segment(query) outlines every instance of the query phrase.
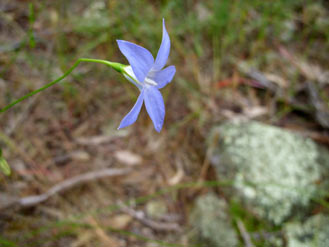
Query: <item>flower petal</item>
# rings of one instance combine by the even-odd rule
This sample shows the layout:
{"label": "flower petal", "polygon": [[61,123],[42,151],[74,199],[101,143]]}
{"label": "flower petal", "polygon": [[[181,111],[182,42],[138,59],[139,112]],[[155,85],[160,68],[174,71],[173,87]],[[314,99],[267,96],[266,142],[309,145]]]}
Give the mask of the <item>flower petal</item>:
{"label": "flower petal", "polygon": [[138,80],[138,81],[143,82],[146,76],[150,70],[154,63],[154,59],[151,53],[146,49],[142,47],[127,41],[121,40],[117,40],[118,45],[120,50],[127,59],[129,62]]}
{"label": "flower petal", "polygon": [[169,54],[170,50],[170,39],[165,27],[165,21],[163,18],[163,27],[162,42],[157,55],[153,68],[153,70],[161,70],[165,65],[168,59]]}
{"label": "flower petal", "polygon": [[163,88],[165,86],[172,81],[173,78],[175,74],[176,70],[175,66],[170,66],[166,68],[155,73],[150,78],[158,84],[156,87],[159,89]]}
{"label": "flower petal", "polygon": [[136,121],[141,109],[143,103],[144,93],[143,91],[142,91],[139,96],[135,104],[129,113],[125,116],[121,122],[119,127],[117,128],[120,129],[126,127],[132,124]]}
{"label": "flower petal", "polygon": [[160,92],[156,87],[153,86],[149,86],[144,88],[144,100],[146,108],[147,111],[152,121],[157,132],[160,132],[162,128],[164,120],[165,112],[165,107],[164,103],[163,98]]}
{"label": "flower petal", "polygon": [[131,66],[126,66],[125,69],[124,69],[127,74],[123,73],[125,74],[123,74],[125,78],[135,85],[138,89],[142,90],[142,85],[137,83],[137,82],[133,80],[137,80],[138,81],[133,71]]}

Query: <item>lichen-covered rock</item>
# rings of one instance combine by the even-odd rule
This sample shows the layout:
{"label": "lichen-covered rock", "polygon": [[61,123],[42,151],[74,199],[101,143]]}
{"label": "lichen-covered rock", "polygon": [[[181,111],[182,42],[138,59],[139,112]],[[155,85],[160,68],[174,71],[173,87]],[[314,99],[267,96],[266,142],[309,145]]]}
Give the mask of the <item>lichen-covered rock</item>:
{"label": "lichen-covered rock", "polygon": [[329,217],[324,215],[319,214],[310,218],[303,224],[298,222],[294,223],[290,223],[286,225],[285,229],[287,241],[287,247],[329,247]]}
{"label": "lichen-covered rock", "polygon": [[214,194],[210,193],[197,198],[195,206],[191,214],[190,220],[193,227],[196,231],[196,233],[193,240],[196,240],[202,244],[202,246],[213,247],[232,247],[237,246],[238,242],[238,238],[236,233],[232,226],[227,209],[227,205],[225,201],[220,199]]}
{"label": "lichen-covered rock", "polygon": [[289,131],[283,130],[279,128],[256,122],[239,122],[237,123],[229,122],[214,129],[210,138],[210,143],[213,147],[213,151],[211,157],[211,162],[216,167],[217,174],[220,179],[229,179],[233,181],[235,191],[239,198],[243,200],[253,210],[261,216],[272,221],[278,225],[289,215],[294,206],[306,206],[316,191],[316,183],[320,176],[320,153],[316,144],[311,140],[300,136]]}

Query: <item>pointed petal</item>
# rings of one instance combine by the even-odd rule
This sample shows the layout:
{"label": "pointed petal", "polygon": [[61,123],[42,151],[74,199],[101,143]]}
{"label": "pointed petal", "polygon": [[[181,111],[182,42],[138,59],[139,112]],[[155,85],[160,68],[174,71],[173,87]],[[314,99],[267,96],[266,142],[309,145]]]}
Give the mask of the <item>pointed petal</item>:
{"label": "pointed petal", "polygon": [[143,82],[146,76],[150,70],[154,63],[154,59],[151,53],[146,49],[142,47],[127,41],[121,40],[117,40],[118,45],[120,50],[127,59],[129,62],[137,78],[140,82]]}
{"label": "pointed petal", "polygon": [[160,92],[157,88],[153,86],[148,86],[150,87],[145,88],[144,95],[144,100],[146,108],[147,111],[152,121],[157,132],[160,132],[162,128],[164,120],[165,112],[165,107],[164,103],[163,98]]}
{"label": "pointed petal", "polygon": [[125,116],[121,122],[119,127],[117,128],[120,129],[126,127],[132,124],[136,121],[141,109],[143,103],[144,93],[143,91],[142,91],[139,96],[135,104],[129,113]]}
{"label": "pointed petal", "polygon": [[154,66],[153,67],[154,70],[161,70],[165,65],[168,59],[169,54],[170,50],[170,39],[165,27],[165,21],[163,18],[163,27],[162,42],[157,55]]}
{"label": "pointed petal", "polygon": [[159,89],[163,88],[164,87],[169,83],[171,82],[174,76],[176,71],[175,66],[170,66],[166,68],[155,73],[150,78],[158,84],[156,87]]}

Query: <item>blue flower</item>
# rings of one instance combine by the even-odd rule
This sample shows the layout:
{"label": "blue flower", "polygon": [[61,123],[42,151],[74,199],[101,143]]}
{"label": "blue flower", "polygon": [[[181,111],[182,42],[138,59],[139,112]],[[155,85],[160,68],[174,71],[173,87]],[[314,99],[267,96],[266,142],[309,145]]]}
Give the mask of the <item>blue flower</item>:
{"label": "blue flower", "polygon": [[124,76],[140,90],[140,94],[135,104],[129,113],[122,120],[118,129],[123,128],[132,124],[136,121],[144,101],[146,109],[154,125],[156,131],[160,132],[163,125],[165,114],[165,107],[162,95],[159,90],[168,84],[173,78],[176,71],[175,66],[169,66],[163,69],[167,61],[170,50],[170,39],[165,27],[165,22],[163,18],[163,31],[162,42],[155,60],[152,55],[147,49],[127,41],[117,40],[118,44],[120,50],[129,62],[130,66],[126,66],[124,69]]}

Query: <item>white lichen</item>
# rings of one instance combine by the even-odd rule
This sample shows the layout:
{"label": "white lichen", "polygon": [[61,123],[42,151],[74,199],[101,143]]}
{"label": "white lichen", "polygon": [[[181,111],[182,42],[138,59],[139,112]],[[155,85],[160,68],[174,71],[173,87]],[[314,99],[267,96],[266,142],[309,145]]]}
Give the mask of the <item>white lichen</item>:
{"label": "white lichen", "polygon": [[225,201],[218,198],[215,194],[210,193],[205,195],[198,198],[196,202],[195,206],[191,215],[191,223],[196,231],[198,236],[194,237],[203,244],[208,243],[204,246],[215,247],[233,247],[237,246],[238,242],[238,238],[229,218],[227,210],[227,205]]}
{"label": "white lichen", "polygon": [[282,222],[290,213],[294,205],[307,205],[309,201],[316,189],[315,183],[320,176],[319,167],[317,162],[318,154],[318,150],[316,144],[312,141],[285,130],[275,127],[256,122],[248,122],[246,123],[227,123],[215,129],[215,133],[221,137],[218,147],[213,153],[212,161],[216,168],[218,175],[223,179],[233,179],[234,183],[234,187],[240,196],[245,201],[252,206],[258,214],[267,218],[278,224]]}
{"label": "white lichen", "polygon": [[287,241],[287,247],[329,247],[329,217],[324,215],[319,214],[319,215],[314,216],[309,219],[303,224],[297,222],[293,223],[289,223],[285,228]]}

